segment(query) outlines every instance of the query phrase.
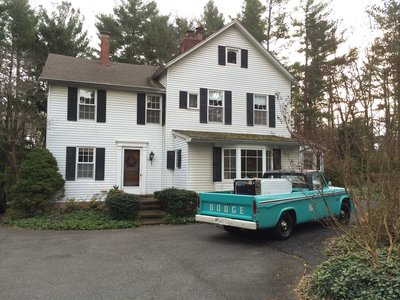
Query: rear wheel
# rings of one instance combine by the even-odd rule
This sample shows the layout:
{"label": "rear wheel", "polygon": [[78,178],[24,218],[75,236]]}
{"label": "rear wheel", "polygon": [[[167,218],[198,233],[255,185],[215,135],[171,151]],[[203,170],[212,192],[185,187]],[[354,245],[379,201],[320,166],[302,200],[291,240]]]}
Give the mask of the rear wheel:
{"label": "rear wheel", "polygon": [[283,240],[288,239],[291,235],[293,231],[294,227],[294,220],[290,212],[285,212],[283,213],[282,213],[274,229],[274,233],[276,238],[280,240]]}
{"label": "rear wheel", "polygon": [[339,223],[343,225],[348,225],[350,220],[351,212],[351,210],[349,204],[344,202],[341,206],[338,218]]}

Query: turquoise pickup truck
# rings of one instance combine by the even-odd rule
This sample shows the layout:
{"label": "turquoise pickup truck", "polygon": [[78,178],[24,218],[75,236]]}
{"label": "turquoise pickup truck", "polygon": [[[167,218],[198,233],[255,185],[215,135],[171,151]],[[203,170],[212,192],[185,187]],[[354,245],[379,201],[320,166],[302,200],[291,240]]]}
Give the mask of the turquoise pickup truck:
{"label": "turquoise pickup truck", "polygon": [[352,205],[350,197],[345,188],[331,186],[321,172],[313,171],[295,173],[271,171],[264,174],[263,178],[249,179],[234,179],[234,190],[227,192],[199,192],[196,221],[220,225],[227,231],[235,231],[239,229],[257,230],[262,229],[273,229],[275,236],[281,240],[289,238],[293,231],[296,224],[334,217],[342,224],[348,224],[350,218]]}

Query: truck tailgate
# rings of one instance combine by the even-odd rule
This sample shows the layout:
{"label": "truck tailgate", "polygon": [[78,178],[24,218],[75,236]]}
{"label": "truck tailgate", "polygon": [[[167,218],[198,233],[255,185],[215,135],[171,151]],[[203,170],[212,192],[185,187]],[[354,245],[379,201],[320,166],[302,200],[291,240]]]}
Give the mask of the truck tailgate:
{"label": "truck tailgate", "polygon": [[221,217],[228,218],[251,221],[254,221],[253,212],[253,204],[254,196],[222,193],[199,193],[200,201],[200,206],[198,209],[198,213],[202,215],[216,216]]}

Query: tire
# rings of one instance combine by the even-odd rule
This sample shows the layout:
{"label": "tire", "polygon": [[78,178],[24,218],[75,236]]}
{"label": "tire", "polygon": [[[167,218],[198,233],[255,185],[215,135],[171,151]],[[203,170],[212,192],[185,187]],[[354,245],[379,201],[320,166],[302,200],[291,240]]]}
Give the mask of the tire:
{"label": "tire", "polygon": [[276,225],[275,224],[274,233],[275,237],[280,240],[284,240],[288,239],[291,235],[294,229],[294,220],[290,212],[283,212],[280,217]]}
{"label": "tire", "polygon": [[350,221],[351,214],[351,210],[349,204],[344,202],[341,206],[338,218],[339,223],[342,225],[348,225]]}

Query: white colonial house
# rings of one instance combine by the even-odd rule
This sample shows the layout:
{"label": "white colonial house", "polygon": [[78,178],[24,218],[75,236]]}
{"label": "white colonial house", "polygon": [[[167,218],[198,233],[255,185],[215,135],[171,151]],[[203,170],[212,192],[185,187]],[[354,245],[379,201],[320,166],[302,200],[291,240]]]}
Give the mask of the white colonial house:
{"label": "white colonial house", "polygon": [[299,144],[291,137],[287,122],[290,118],[290,91],[295,78],[235,19],[213,35],[203,40],[201,28],[189,33],[181,44],[181,53],[164,66],[159,67],[109,62],[109,35],[103,34],[100,60],[89,60],[52,54],[48,57],[41,79],[48,82],[48,104],[47,147],[57,159],[60,172],[66,177],[65,198],[89,199],[95,194],[111,188],[115,185],[130,193],[149,194],[167,187],[174,187],[199,191],[210,191],[232,189],[234,178],[259,177],[267,170],[299,168],[300,159]]}

